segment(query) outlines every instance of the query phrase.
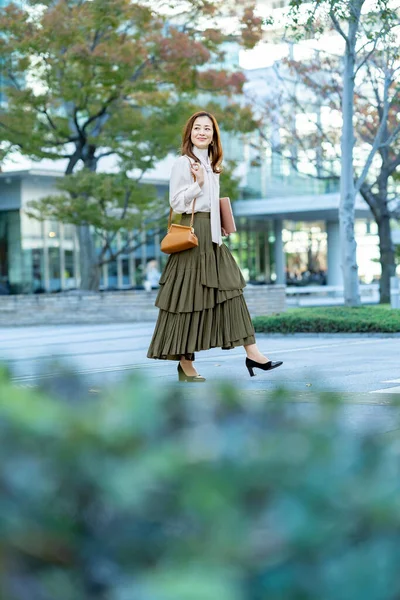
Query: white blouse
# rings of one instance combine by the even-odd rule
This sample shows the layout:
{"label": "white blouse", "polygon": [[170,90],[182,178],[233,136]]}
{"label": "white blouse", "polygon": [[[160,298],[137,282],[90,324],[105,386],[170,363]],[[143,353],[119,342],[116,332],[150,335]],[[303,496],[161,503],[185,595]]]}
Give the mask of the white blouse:
{"label": "white blouse", "polygon": [[[177,214],[191,213],[193,201],[196,197],[195,212],[211,212],[211,199],[207,176],[202,187],[194,180],[190,168],[189,160],[187,156],[180,156],[174,163],[172,169],[169,188],[170,194],[170,205]],[[202,151],[196,148],[196,153],[205,152],[204,156],[207,157],[207,150]],[[213,174],[217,178],[219,184],[219,174]]]}

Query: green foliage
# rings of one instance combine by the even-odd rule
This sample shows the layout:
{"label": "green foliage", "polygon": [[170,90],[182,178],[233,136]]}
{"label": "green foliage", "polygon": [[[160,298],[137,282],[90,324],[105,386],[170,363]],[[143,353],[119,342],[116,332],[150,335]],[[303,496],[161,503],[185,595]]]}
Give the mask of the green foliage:
{"label": "green foliage", "polygon": [[356,435],[341,425],[341,403],[331,395],[322,393],[314,411],[305,418],[293,409],[290,395],[280,391],[251,403],[228,384],[193,389],[188,386],[154,386],[139,377],[93,399],[76,401],[72,388],[70,402],[27,389],[13,388],[4,374],[0,381],[0,503],[2,519],[0,530],[0,589],[7,600],[190,600],[394,600],[400,594],[400,480],[398,476],[398,450],[395,440],[360,432]]}
{"label": "green foliage", "polygon": [[160,213],[160,201],[157,196],[154,186],[139,183],[122,172],[115,174],[97,173],[86,169],[59,179],[56,185],[61,193],[30,202],[28,206],[30,210],[29,215],[41,219],[50,219],[77,225],[89,224],[99,230],[106,231],[119,231],[122,227],[128,230],[141,227],[143,219],[151,214],[156,215]]}
{"label": "green foliage", "polygon": [[362,35],[371,40],[382,34],[387,32],[393,27],[398,25],[397,9],[387,0],[378,0],[368,3],[363,0],[314,0],[306,4],[301,0],[289,0],[289,17],[286,24],[288,31],[297,39],[303,39],[307,34],[315,36],[322,33],[333,26],[337,31],[346,29],[346,23],[352,23],[358,20],[362,11],[363,29],[358,35]]}
{"label": "green foliage", "polygon": [[345,307],[321,307],[290,309],[285,313],[269,316],[262,316],[252,319],[257,332],[280,333],[389,333],[400,332],[400,310],[391,309],[387,304],[377,306]]}
{"label": "green foliage", "polygon": [[[249,120],[248,110],[235,102],[234,95],[240,92],[244,81],[241,73],[222,68],[222,46],[230,37],[222,34],[215,22],[227,11],[216,2],[197,3],[191,7],[184,1],[176,2],[174,8],[180,12],[181,29],[177,30],[168,22],[163,3],[139,3],[128,0],[97,0],[78,2],[74,0],[58,0],[46,3],[28,0],[24,4],[10,2],[0,13],[0,27],[4,34],[0,42],[0,57],[3,75],[2,85],[8,101],[0,109],[0,122],[4,141],[32,158],[68,159],[68,173],[73,172],[79,163],[94,169],[102,156],[113,154],[120,160],[130,163],[129,169],[150,170],[157,161],[179,145],[180,127],[187,119],[199,92],[208,91],[215,97],[223,97],[239,121],[242,113],[245,121]],[[242,41],[251,48],[261,36],[261,22],[255,15],[250,2],[243,2],[229,16],[241,24]],[[206,31],[195,24],[196,20],[210,26]]]}
{"label": "green foliage", "polygon": [[[23,2],[10,2],[0,10],[0,62],[2,69],[2,90],[7,100],[0,107],[0,126],[2,133],[0,161],[9,153],[16,150],[34,160],[66,160],[66,174],[70,175],[84,168],[91,171],[110,170],[129,174],[135,181],[131,184],[114,177],[100,179],[84,193],[71,191],[71,186],[82,187],[80,174],[66,184],[68,194],[53,195],[34,205],[32,211],[43,219],[46,215],[61,221],[80,225],[81,288],[97,289],[99,279],[97,258],[90,231],[104,227],[103,254],[112,246],[107,232],[115,233],[119,221],[121,229],[129,230],[134,219],[134,212],[154,214],[154,203],[148,188],[139,191],[137,184],[162,159],[179,148],[182,128],[202,96],[202,109],[207,108],[204,96],[223,100],[227,107],[226,129],[243,131],[253,123],[250,110],[236,100],[244,84],[243,74],[224,66],[224,45],[232,38],[220,30],[219,20],[228,17],[235,22],[239,35],[235,41],[252,48],[262,36],[262,23],[255,13],[252,0],[246,0],[231,8],[220,2],[190,2],[179,0],[168,7],[163,1],[99,0],[27,0]],[[112,156],[112,170],[103,160]],[[130,210],[123,211],[128,194]],[[141,201],[150,196],[147,208]],[[90,176],[83,176],[85,188]],[[155,218],[159,219],[164,211],[160,209]],[[224,127],[224,111],[220,125]],[[108,187],[109,198],[103,196]]]}

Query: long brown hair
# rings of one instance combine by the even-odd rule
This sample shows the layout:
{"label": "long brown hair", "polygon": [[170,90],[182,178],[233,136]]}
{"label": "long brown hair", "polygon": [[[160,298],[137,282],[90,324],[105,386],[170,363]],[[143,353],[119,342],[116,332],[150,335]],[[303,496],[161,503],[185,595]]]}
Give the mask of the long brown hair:
{"label": "long brown hair", "polygon": [[185,126],[183,131],[181,153],[183,155],[187,155],[197,162],[200,160],[194,155],[192,148],[193,144],[191,140],[191,134],[195,120],[199,117],[206,116],[212,121],[213,127],[213,143],[209,145],[208,152],[213,171],[216,173],[222,173],[222,168],[221,166],[223,155],[220,132],[216,118],[211,113],[204,111],[198,111],[189,118]]}

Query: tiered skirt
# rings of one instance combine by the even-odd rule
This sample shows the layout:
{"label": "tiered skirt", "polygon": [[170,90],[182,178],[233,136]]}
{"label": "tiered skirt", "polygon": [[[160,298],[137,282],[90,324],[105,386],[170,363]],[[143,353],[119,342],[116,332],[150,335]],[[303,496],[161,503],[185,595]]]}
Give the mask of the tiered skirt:
{"label": "tiered skirt", "polygon": [[[211,240],[210,214],[205,212],[197,212],[194,219],[194,229],[199,241],[198,247],[170,255],[160,278],[160,286],[155,305],[160,309],[158,318],[147,355],[149,359],[180,360],[182,356],[189,360],[195,360],[195,352],[216,347],[227,349],[255,343],[254,327],[243,294],[246,283],[239,268],[225,243],[219,246]],[[190,215],[184,214],[181,219],[181,225],[190,225]]]}

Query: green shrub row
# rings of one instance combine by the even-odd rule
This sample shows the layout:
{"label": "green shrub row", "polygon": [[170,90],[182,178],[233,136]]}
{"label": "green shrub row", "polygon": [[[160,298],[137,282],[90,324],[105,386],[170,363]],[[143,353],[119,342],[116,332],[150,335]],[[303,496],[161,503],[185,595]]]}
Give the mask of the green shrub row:
{"label": "green shrub row", "polygon": [[395,333],[400,332],[400,310],[393,310],[388,306],[364,306],[355,308],[345,307],[323,307],[290,309],[286,312],[270,316],[260,316],[253,319],[256,332],[277,333]]}
{"label": "green shrub row", "polygon": [[[341,404],[332,396],[323,394],[303,419],[283,391],[251,402],[229,385],[156,387],[138,377],[93,398],[76,401],[73,379],[69,386],[70,399],[49,397],[43,392],[14,388],[6,378],[0,379],[0,596],[6,600],[223,600],[394,600],[400,596],[400,484],[397,441],[360,432],[355,435],[341,424]],[[400,426],[393,412],[393,429]]]}

